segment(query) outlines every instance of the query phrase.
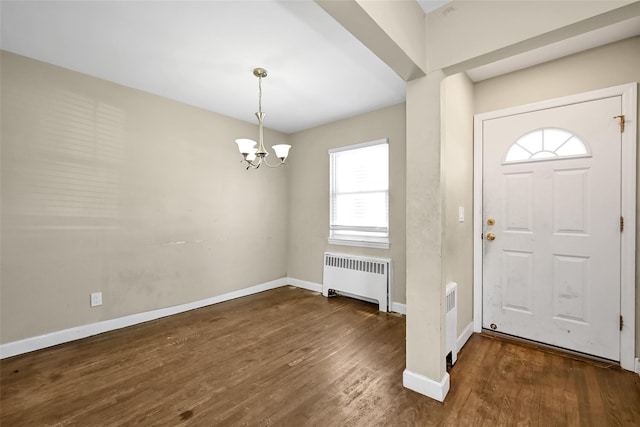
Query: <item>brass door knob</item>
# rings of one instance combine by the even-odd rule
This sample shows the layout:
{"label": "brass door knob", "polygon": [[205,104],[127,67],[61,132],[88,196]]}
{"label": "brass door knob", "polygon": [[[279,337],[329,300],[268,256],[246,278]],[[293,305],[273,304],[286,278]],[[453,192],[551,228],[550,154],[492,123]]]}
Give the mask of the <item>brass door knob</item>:
{"label": "brass door knob", "polygon": [[487,240],[494,241],[496,237],[494,233],[488,233],[486,237],[487,237]]}

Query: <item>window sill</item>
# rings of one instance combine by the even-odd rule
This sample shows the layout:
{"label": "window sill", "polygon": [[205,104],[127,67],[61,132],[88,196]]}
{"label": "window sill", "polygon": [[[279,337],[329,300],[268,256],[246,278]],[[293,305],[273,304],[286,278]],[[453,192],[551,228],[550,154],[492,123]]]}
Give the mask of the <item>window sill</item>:
{"label": "window sill", "polygon": [[389,249],[390,245],[388,238],[365,238],[358,236],[333,236],[328,238],[328,243],[334,245],[350,246],[359,247],[373,248],[384,249]]}

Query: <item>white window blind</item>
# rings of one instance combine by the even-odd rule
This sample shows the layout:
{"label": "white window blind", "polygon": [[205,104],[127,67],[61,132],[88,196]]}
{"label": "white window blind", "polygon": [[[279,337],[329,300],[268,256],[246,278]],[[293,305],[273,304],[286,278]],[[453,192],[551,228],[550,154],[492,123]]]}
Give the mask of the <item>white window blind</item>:
{"label": "white window blind", "polygon": [[389,204],[388,153],[388,139],[383,139],[366,143],[330,150],[330,231],[330,243],[347,244],[344,240],[360,246],[388,247],[388,208]]}

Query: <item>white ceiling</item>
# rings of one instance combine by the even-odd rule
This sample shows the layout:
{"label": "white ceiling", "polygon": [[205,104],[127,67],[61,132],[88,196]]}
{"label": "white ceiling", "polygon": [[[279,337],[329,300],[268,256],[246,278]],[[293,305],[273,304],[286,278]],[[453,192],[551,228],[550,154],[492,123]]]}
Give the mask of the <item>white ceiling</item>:
{"label": "white ceiling", "polygon": [[256,122],[258,79],[251,74],[254,67],[267,68],[268,77],[263,80],[263,110],[266,114],[265,126],[289,133],[402,102],[405,98],[405,84],[401,78],[313,1],[103,1],[3,1],[1,5],[1,47],[6,50],[250,122]]}
{"label": "white ceiling", "polygon": [[[41,1],[0,0],[0,39],[2,49],[246,121],[256,123],[258,81],[251,71],[258,66],[268,69],[268,76],[263,82],[263,110],[266,114],[265,126],[287,133],[294,132],[398,103],[405,100],[405,83],[400,77],[312,0],[295,0],[113,1],[109,0]],[[640,34],[640,18],[634,18],[624,22],[468,71],[471,80],[478,81],[634,35]],[[451,2],[440,0],[417,0],[425,12],[430,12]]]}

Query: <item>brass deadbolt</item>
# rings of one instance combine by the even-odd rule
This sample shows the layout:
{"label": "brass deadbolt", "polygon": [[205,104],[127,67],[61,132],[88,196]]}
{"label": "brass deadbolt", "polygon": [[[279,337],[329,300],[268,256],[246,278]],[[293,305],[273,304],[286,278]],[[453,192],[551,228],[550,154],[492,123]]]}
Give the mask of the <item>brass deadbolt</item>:
{"label": "brass deadbolt", "polygon": [[488,218],[487,223],[487,224],[491,226],[495,224],[495,219],[493,218]]}

